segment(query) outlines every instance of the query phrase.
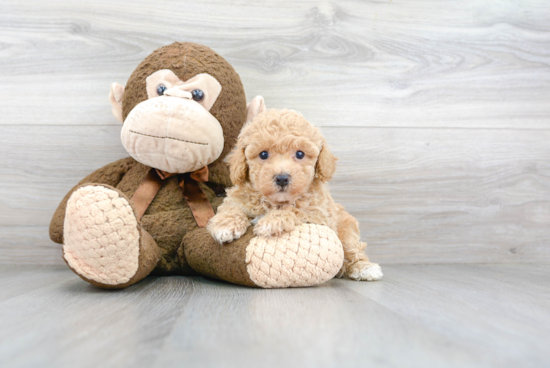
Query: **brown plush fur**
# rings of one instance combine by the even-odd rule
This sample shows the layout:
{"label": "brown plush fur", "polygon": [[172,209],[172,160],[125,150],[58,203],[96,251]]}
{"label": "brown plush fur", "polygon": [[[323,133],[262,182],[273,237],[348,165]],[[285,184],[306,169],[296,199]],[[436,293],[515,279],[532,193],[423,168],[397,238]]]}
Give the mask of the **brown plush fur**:
{"label": "brown plush fur", "polygon": [[234,241],[229,247],[221,246],[215,241],[205,229],[199,229],[189,233],[185,236],[183,241],[186,246],[181,247],[180,250],[185,252],[185,258],[191,267],[200,274],[251,287],[258,287],[250,278],[245,260],[246,258],[246,250],[249,245],[251,239],[255,236],[251,229],[239,239]]}
{"label": "brown plush fur", "polygon": [[[219,121],[223,129],[225,141],[224,149],[219,159],[209,166],[209,182],[200,185],[215,210],[222,201],[215,192],[224,192],[225,186],[230,185],[229,171],[222,160],[234,144],[237,136],[246,118],[246,108],[245,95],[239,76],[227,61],[206,46],[189,43],[175,43],[156,50],[140,64],[128,80],[123,99],[123,117],[125,118],[134,106],[147,98],[144,79],[155,71],[162,69],[171,69],[184,81],[200,73],[205,72],[215,77],[222,86],[222,91],[216,102],[210,111]],[[168,178],[141,219],[141,227],[148,232],[161,250],[161,257],[154,272],[161,273],[194,273],[185,260],[184,251],[179,251],[186,233],[199,229],[178,185],[176,177]],[[58,207],[50,223],[50,237],[54,242],[63,243],[63,227],[67,202],[70,196],[77,187],[83,184],[104,184],[114,187],[130,199],[151,168],[140,163],[129,157],[107,165],[89,175],[67,194]]]}
{"label": "brown plush fur", "polygon": [[[250,225],[252,218],[255,223],[254,234],[269,237],[293,230],[295,226],[305,223],[326,225],[336,232],[343,244],[345,260],[340,276],[369,280],[381,277],[378,265],[369,262],[368,258],[363,251],[367,245],[360,240],[357,220],[344,210],[343,206],[336,204],[330,195],[326,182],[331,179],[336,167],[336,159],[332,154],[318,129],[305,120],[303,116],[293,111],[270,109],[256,117],[253,122],[244,127],[239,137],[237,145],[228,158],[232,180],[235,186],[227,190],[227,197],[219,208],[218,213],[209,223],[208,228],[213,237],[221,243],[232,241],[242,236]],[[288,175],[290,182],[285,186],[276,185],[275,177],[283,174]],[[259,155],[264,151],[270,156],[263,160]],[[302,159],[296,155],[299,150],[306,154]]]}

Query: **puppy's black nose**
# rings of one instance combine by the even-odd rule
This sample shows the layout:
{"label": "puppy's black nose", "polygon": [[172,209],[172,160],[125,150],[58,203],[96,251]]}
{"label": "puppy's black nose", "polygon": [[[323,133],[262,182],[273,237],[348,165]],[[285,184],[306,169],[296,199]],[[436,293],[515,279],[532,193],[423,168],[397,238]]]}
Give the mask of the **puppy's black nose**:
{"label": "puppy's black nose", "polygon": [[287,186],[289,182],[290,175],[286,174],[280,174],[275,177],[275,181],[278,186],[283,187]]}

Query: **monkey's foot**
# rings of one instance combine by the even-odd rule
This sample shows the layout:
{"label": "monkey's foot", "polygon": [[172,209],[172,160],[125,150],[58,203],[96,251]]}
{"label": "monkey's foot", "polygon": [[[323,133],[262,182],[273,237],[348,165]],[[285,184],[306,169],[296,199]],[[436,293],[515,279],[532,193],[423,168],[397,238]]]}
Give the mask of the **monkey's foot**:
{"label": "monkey's foot", "polygon": [[303,224],[289,232],[285,232],[279,236],[269,237],[255,236],[250,227],[244,236],[227,245],[220,245],[203,229],[198,229],[184,237],[184,244],[186,260],[195,271],[205,275],[244,285],[265,288],[305,287],[320,284],[333,278],[343,266],[344,256],[342,245],[335,232],[326,226],[310,224]]}
{"label": "monkey's foot", "polygon": [[64,225],[64,234],[63,257],[71,269],[83,279],[97,286],[107,288],[120,288],[128,286],[140,280],[152,271],[158,260],[159,250],[155,242],[147,232],[141,229],[129,200],[117,189],[103,185],[85,185],[76,190],[68,200]]}

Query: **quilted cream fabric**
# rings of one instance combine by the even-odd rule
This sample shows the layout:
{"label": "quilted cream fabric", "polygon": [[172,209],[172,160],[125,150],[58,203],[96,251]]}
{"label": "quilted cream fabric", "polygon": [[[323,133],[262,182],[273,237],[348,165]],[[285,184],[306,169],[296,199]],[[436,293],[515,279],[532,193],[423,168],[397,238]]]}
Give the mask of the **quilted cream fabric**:
{"label": "quilted cream fabric", "polygon": [[64,227],[64,257],[72,269],[86,278],[108,285],[122,284],[129,281],[132,276],[137,272],[139,257],[139,233],[137,221],[129,202],[116,191],[103,186],[88,185],[80,188],[73,193],[68,201]]}
{"label": "quilted cream fabric", "polygon": [[297,227],[291,232],[285,233],[278,237],[256,237],[251,240],[246,252],[247,271],[252,281],[257,285],[263,288],[279,288],[312,286],[332,279],[342,267],[344,258],[343,247],[335,232],[326,226],[311,224],[304,224]]}

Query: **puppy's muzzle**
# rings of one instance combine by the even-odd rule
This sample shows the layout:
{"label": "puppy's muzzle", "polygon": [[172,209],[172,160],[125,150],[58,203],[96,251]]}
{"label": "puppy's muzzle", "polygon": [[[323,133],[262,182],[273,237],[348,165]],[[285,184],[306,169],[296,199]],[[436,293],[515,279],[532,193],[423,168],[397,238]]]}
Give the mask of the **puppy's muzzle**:
{"label": "puppy's muzzle", "polygon": [[281,192],[283,190],[289,185],[290,181],[290,175],[286,174],[279,174],[274,177],[274,181],[276,185],[280,188]]}

